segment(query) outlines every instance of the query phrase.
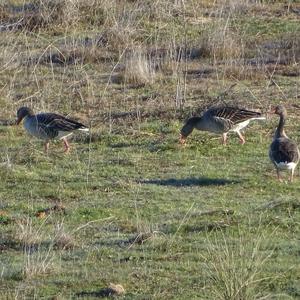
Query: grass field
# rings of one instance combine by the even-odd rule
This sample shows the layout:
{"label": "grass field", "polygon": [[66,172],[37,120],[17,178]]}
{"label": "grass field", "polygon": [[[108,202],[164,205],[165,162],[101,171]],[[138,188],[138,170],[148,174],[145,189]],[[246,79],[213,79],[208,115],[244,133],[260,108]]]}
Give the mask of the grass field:
{"label": "grass field", "polygon": [[[9,0],[0,5],[1,54],[0,61],[0,147],[2,155],[0,161],[0,299],[92,299],[117,297],[121,299],[212,299],[240,300],[255,299],[300,299],[300,293],[300,188],[299,169],[293,183],[278,183],[274,168],[268,158],[268,149],[278,122],[277,116],[268,116],[267,120],[252,123],[245,132],[246,144],[241,146],[233,133],[226,147],[220,145],[220,136],[194,131],[183,147],[178,142],[179,132],[186,118],[198,114],[211,105],[229,104],[268,111],[271,105],[283,102],[289,113],[286,129],[288,135],[299,143],[300,55],[300,6],[298,1],[166,1],[55,1],[41,0],[31,1]],[[60,113],[81,121],[91,128],[91,135],[76,135],[71,140],[71,153],[65,156],[61,141],[51,143],[49,154],[44,154],[42,142],[28,136],[22,126],[12,126],[18,107],[27,105],[38,111],[51,111]]]}

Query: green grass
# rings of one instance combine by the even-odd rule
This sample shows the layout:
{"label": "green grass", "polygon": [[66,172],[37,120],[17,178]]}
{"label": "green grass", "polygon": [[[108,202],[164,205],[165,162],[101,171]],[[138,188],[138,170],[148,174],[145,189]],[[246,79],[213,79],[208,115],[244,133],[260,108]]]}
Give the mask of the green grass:
{"label": "green grass", "polygon": [[250,37],[259,37],[264,39],[283,35],[284,34],[290,34],[298,32],[300,27],[299,23],[297,19],[271,18],[259,18],[255,16],[251,18],[246,20],[243,18],[234,20],[235,25],[237,29]]}
{"label": "green grass", "polygon": [[[248,141],[244,146],[238,145],[236,136],[230,136],[230,144],[225,148],[211,135],[195,133],[184,148],[177,144],[177,132],[172,125],[167,135],[157,137],[144,134],[153,132],[152,122],[143,125],[143,134],[130,136],[125,140],[123,135],[104,136],[102,142],[88,144],[76,143],[71,154],[67,156],[62,154],[60,145],[53,145],[48,157],[41,152],[41,145],[34,140],[30,146],[27,138],[21,138],[18,145],[8,155],[11,166],[1,169],[1,207],[9,214],[3,219],[12,218],[11,222],[2,224],[2,244],[8,246],[1,254],[2,268],[2,288],[14,296],[18,287],[29,297],[52,297],[56,295],[65,298],[81,293],[92,296],[111,282],[123,284],[127,292],[124,297],[128,299],[138,299],[147,297],[181,299],[186,298],[216,299],[216,290],[222,293],[222,278],[230,280],[231,265],[224,264],[223,277],[215,277],[213,264],[217,258],[223,263],[223,250],[234,255],[236,277],[256,271],[246,267],[254,246],[258,246],[252,260],[258,270],[253,284],[246,287],[245,297],[268,295],[280,298],[299,296],[299,274],[296,267],[298,258],[299,214],[299,184],[278,184],[267,154],[270,137],[263,140],[260,132],[257,136],[250,128],[247,133]],[[41,228],[38,252],[43,257],[48,250],[52,254],[44,259],[50,264],[45,272],[39,271],[31,276],[24,274],[24,253],[17,237],[18,222],[23,222],[24,217],[29,218],[34,229]],[[65,230],[75,241],[72,249],[60,250],[52,247],[55,224],[63,222]],[[66,215],[53,213],[45,219],[39,219],[35,215],[38,210],[52,206],[54,202],[60,202],[66,208]],[[141,244],[133,243],[135,235],[141,232],[150,233],[150,238]],[[275,200],[282,201],[282,205],[272,208],[264,207]],[[32,253],[32,264],[43,264]],[[238,254],[241,250],[244,254],[239,264]],[[10,139],[4,137],[2,141],[9,145]],[[255,124],[255,128],[261,130],[261,125]]]}

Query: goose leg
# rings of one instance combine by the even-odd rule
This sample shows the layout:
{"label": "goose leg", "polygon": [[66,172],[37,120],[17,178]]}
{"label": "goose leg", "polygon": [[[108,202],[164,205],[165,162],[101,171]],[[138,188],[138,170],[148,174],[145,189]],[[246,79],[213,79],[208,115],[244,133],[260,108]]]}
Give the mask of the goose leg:
{"label": "goose leg", "polygon": [[63,140],[65,148],[65,152],[64,150],[65,153],[69,153],[70,149],[70,146],[68,142],[64,137]]}
{"label": "goose leg", "polygon": [[237,131],[238,137],[239,135],[240,142],[242,145],[245,144],[245,138],[243,136],[240,132],[241,131]]}
{"label": "goose leg", "polygon": [[46,142],[44,148],[45,146],[45,153],[48,154],[49,146],[49,141]]}
{"label": "goose leg", "polygon": [[222,136],[222,144],[225,145],[227,144],[227,133],[223,133]]}
{"label": "goose leg", "polygon": [[186,143],[186,137],[184,137],[181,133],[180,135],[179,142],[181,145],[185,145]]}
{"label": "goose leg", "polygon": [[290,182],[293,182],[294,170],[293,168],[291,171],[291,175],[289,179]]}
{"label": "goose leg", "polygon": [[279,182],[282,182],[282,177],[281,179],[279,169],[276,169],[277,174],[277,178]]}

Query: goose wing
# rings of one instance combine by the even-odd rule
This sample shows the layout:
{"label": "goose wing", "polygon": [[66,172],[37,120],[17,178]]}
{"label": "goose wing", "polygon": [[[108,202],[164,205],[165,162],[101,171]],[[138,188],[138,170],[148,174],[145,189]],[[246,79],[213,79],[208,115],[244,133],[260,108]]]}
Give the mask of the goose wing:
{"label": "goose wing", "polygon": [[38,124],[44,128],[46,128],[49,130],[58,132],[59,131],[73,131],[79,129],[86,129],[87,127],[81,123],[78,122],[64,117],[58,114],[52,113],[42,113],[44,114],[40,114],[36,115],[37,120]]}
{"label": "goose wing", "polygon": [[221,107],[219,108],[214,108],[208,111],[213,118],[220,121],[222,120],[233,125],[240,123],[253,118],[258,118],[262,116],[261,113],[253,111],[238,108],[234,107]]}

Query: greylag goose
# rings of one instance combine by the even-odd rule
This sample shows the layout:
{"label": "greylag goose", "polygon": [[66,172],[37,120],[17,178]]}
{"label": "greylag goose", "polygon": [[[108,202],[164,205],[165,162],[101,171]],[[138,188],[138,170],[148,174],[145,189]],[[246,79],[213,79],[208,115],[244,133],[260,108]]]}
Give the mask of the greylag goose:
{"label": "greylag goose", "polygon": [[80,123],[55,113],[46,113],[34,114],[31,108],[25,107],[21,107],[17,112],[17,119],[16,123],[18,124],[24,119],[23,125],[27,132],[32,135],[40,139],[45,140],[45,151],[48,152],[49,146],[49,141],[55,139],[61,139],[64,143],[65,148],[65,152],[69,152],[70,146],[66,138],[71,135],[74,131],[78,130],[88,132],[89,130],[86,126]]}
{"label": "greylag goose", "polygon": [[228,132],[232,131],[237,133],[239,137],[241,145],[245,143],[245,139],[240,131],[249,124],[250,121],[255,120],[261,120],[265,119],[260,112],[258,112],[237,108],[239,107],[215,107],[209,109],[203,113],[202,117],[193,117],[189,118],[181,130],[180,137],[180,143],[184,144],[187,138],[195,128],[202,131],[207,131],[222,134],[222,141],[223,145],[226,145]]}
{"label": "greylag goose", "polygon": [[269,152],[269,156],[271,160],[275,166],[277,173],[277,177],[279,181],[282,181],[280,174],[280,170],[285,170],[283,169],[291,170],[291,174],[289,179],[291,182],[293,181],[294,171],[299,161],[300,154],[299,149],[297,145],[293,140],[289,139],[285,133],[284,128],[285,121],[287,116],[287,111],[283,105],[278,105],[272,112],[280,116],[280,120],[274,136],[273,141],[270,146]]}

